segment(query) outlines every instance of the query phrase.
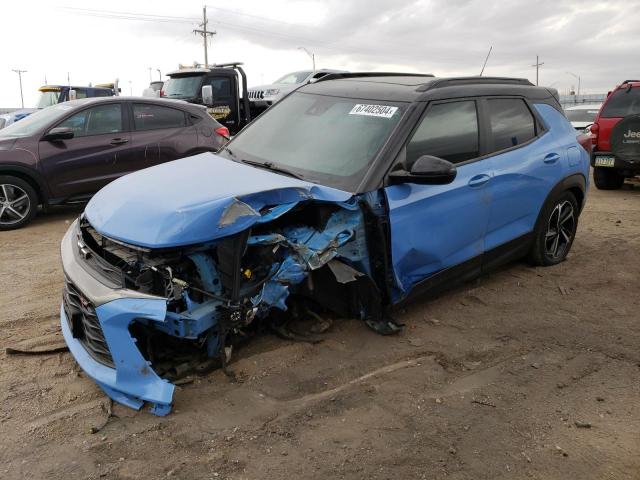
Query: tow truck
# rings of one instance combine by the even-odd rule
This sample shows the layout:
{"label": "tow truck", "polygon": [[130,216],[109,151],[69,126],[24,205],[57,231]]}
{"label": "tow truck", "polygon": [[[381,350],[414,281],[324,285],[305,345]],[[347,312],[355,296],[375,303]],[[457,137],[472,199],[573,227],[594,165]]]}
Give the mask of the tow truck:
{"label": "tow truck", "polygon": [[197,64],[190,66],[179,65],[179,69],[167,74],[169,78],[165,83],[161,91],[161,97],[184,100],[190,103],[205,105],[209,114],[216,120],[228,128],[231,135],[235,135],[246,125],[251,121],[250,103],[247,94],[247,78],[240,62],[214,64],[208,67]]}

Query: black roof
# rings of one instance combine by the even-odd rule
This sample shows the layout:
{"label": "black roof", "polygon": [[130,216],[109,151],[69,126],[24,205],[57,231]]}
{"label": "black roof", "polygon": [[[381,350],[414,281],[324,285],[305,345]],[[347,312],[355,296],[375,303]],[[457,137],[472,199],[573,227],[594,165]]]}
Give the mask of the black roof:
{"label": "black roof", "polygon": [[86,105],[115,102],[123,102],[150,103],[160,105],[172,106],[184,110],[199,112],[206,110],[206,107],[202,105],[190,103],[183,100],[175,99],[169,99],[161,97],[129,96],[110,96],[108,97],[89,97],[81,99],[71,100],[57,105],[67,105],[71,107],[78,107]]}
{"label": "black roof", "polygon": [[495,95],[513,95],[524,96],[532,100],[545,101],[549,102],[553,98],[557,104],[557,91],[543,87],[534,86],[528,79],[501,77],[463,77],[441,78],[428,74],[363,72],[359,73],[331,74],[314,83],[300,88],[301,92],[374,100],[408,102],[472,96]]}

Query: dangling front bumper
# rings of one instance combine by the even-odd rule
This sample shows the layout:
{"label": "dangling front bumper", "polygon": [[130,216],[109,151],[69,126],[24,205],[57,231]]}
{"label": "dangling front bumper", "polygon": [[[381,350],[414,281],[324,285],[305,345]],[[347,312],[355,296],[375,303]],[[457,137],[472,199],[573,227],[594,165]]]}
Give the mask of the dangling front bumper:
{"label": "dangling front bumper", "polygon": [[129,331],[129,325],[135,319],[144,319],[155,322],[166,322],[166,299],[143,294],[132,290],[112,288],[84,268],[78,260],[77,230],[75,221],[66,233],[61,246],[61,254],[66,283],[60,313],[62,332],[71,353],[86,374],[91,377],[114,401],[138,410],[146,402],[151,403],[151,412],[162,416],[170,412],[174,385],[159,377],[152,369],[149,363],[142,355]]}

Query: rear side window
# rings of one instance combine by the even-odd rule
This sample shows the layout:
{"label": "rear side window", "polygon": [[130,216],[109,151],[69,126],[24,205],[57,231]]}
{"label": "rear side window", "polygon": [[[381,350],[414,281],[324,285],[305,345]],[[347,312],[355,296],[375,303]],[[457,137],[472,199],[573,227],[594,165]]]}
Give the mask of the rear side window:
{"label": "rear side window", "polygon": [[159,129],[180,128],[186,126],[186,121],[185,114],[182,110],[151,104],[138,104],[134,103],[133,107],[134,127],[136,131],[142,131]]}
{"label": "rear side window", "polygon": [[529,109],[524,101],[520,99],[491,99],[487,101],[489,107],[490,123],[493,139],[493,151],[499,151],[519,145],[528,141],[536,136],[536,131],[535,120]]}
{"label": "rear side window", "polygon": [[477,113],[475,101],[462,101],[435,105],[430,107],[407,146],[407,164],[411,164],[421,156],[430,155],[445,159],[453,163],[458,163],[475,158],[479,156],[479,138]]}
{"label": "rear side window", "polygon": [[625,89],[616,90],[608,99],[601,114],[601,117],[609,118],[614,117],[623,117],[634,114],[640,114],[640,88],[636,87],[629,90]]}

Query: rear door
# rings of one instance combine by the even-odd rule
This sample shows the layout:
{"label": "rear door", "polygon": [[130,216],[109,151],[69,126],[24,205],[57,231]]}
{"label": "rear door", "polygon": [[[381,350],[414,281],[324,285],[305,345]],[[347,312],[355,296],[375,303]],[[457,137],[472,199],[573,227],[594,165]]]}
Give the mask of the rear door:
{"label": "rear door", "polygon": [[127,165],[130,159],[130,134],[122,102],[100,104],[86,108],[70,116],[55,126],[73,128],[74,138],[61,141],[40,141],[39,146],[40,167],[48,179],[53,196],[57,198],[66,198],[78,195],[90,195],[127,171]]}
{"label": "rear door", "polygon": [[207,109],[209,114],[220,123],[228,128],[232,133],[236,133],[239,129],[240,119],[237,77],[234,73],[229,75],[217,74],[210,75],[205,78],[203,85],[211,85],[213,94],[213,104]]}
{"label": "rear door", "polygon": [[143,102],[131,102],[132,122],[132,143],[133,159],[129,167],[132,171],[184,157],[186,153],[196,148],[198,144],[197,128],[190,123],[187,112],[170,106]]}
{"label": "rear door", "polygon": [[397,281],[405,294],[419,282],[437,273],[455,266],[461,266],[460,275],[480,272],[481,256],[484,250],[484,240],[490,209],[490,195],[488,187],[492,177],[490,161],[480,156],[482,148],[476,100],[465,100],[430,104],[418,127],[405,147],[406,157],[405,168],[409,169],[412,163],[422,155],[431,155],[448,160],[457,166],[457,175],[454,181],[447,185],[421,185],[409,183],[385,187],[389,208],[392,251],[392,261]]}
{"label": "rear door", "polygon": [[520,240],[526,243],[524,236],[532,231],[543,203],[554,185],[563,178],[563,166],[565,162],[567,146],[565,137],[557,137],[543,127],[525,100],[521,98],[493,98],[480,101],[490,133],[489,151],[491,155],[491,163],[494,174],[490,187],[492,203],[486,239],[486,249],[490,250]]}

